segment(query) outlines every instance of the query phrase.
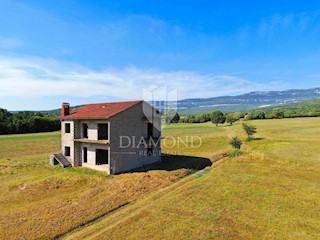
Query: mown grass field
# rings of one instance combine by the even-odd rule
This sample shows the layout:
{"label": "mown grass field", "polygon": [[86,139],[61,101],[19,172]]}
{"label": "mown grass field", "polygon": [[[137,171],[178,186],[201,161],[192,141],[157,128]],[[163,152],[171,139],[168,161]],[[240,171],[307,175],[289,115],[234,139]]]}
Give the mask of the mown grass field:
{"label": "mown grass field", "polygon": [[[66,239],[320,239],[320,118],[306,118],[299,119],[263,120],[251,122],[257,126],[258,132],[254,141],[246,142],[242,149],[246,152],[241,156],[231,159],[225,159],[215,164],[210,168],[184,179],[120,209],[94,223],[67,236]],[[184,155],[195,155],[209,158],[220,152],[229,151],[228,138],[236,135],[245,140],[243,132],[239,123],[229,127],[215,127],[208,124],[172,125],[164,131],[164,135],[200,135],[204,137],[203,146],[198,149],[194,149],[183,147],[175,150]],[[164,151],[172,151],[171,148]]]}
{"label": "mown grass field", "polygon": [[[209,168],[190,176],[184,177],[191,172],[184,168],[204,167],[207,160],[216,161],[222,154],[230,151],[229,140],[232,136],[238,136],[242,139],[246,139],[239,122],[232,126],[215,127],[212,123],[198,124],[179,124],[166,126],[162,134],[167,137],[163,146],[163,151],[169,154],[178,154],[185,157],[166,156],[163,163],[137,172],[108,177],[102,173],[81,168],[63,169],[57,166],[53,167],[48,164],[48,154],[60,149],[60,132],[52,133],[0,136],[0,192],[0,239],[45,239],[57,237],[72,239],[306,239],[320,239],[320,145],[320,118],[300,119],[263,120],[251,122],[258,128],[257,140],[246,142],[243,147],[244,154],[237,158],[226,158],[215,163]],[[62,235],[75,228],[68,235]],[[197,147],[201,141],[201,148]],[[178,137],[182,142],[178,143]]]}

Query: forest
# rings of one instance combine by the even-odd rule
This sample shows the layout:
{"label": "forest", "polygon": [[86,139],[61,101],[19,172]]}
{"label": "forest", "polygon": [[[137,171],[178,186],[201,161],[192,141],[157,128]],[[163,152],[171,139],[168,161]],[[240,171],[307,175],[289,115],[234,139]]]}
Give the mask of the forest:
{"label": "forest", "polygon": [[50,115],[46,115],[39,112],[25,111],[14,113],[9,112],[5,109],[0,108],[0,135],[5,134],[14,134],[29,133],[46,132],[55,131],[60,129],[60,121],[55,118],[57,117]]}

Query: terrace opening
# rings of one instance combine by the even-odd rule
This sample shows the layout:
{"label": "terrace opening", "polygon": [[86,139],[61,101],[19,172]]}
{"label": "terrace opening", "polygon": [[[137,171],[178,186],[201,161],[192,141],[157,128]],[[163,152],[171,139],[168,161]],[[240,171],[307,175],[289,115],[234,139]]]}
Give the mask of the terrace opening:
{"label": "terrace opening", "polygon": [[98,149],[96,149],[96,165],[108,164],[109,157],[108,150]]}
{"label": "terrace opening", "polygon": [[98,140],[108,140],[108,124],[98,124]]}
{"label": "terrace opening", "polygon": [[83,127],[83,138],[88,138],[88,124],[84,123],[82,127]]}

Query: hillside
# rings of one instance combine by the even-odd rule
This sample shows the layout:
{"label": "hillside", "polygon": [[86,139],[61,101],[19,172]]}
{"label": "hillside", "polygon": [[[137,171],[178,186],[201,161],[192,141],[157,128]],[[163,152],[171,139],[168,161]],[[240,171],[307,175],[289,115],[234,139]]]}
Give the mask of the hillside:
{"label": "hillside", "polygon": [[283,113],[283,117],[287,118],[300,117],[316,117],[320,116],[320,99],[316,99],[318,100],[305,101],[307,102],[294,103],[283,105],[278,105],[270,107],[265,107],[256,109],[249,112],[248,116],[252,119],[256,119],[273,118],[272,113],[275,111],[281,112]]}
{"label": "hillside", "polygon": [[179,113],[183,115],[200,113],[209,112],[213,110],[232,111],[240,111],[254,109],[260,107],[274,105],[280,105],[287,104],[312,100],[320,98],[320,88],[313,88],[311,89],[295,89],[283,91],[271,91],[265,92],[261,91],[257,92],[251,92],[246,94],[235,96],[225,96],[209,98],[188,99],[182,100],[178,102],[178,109]]}

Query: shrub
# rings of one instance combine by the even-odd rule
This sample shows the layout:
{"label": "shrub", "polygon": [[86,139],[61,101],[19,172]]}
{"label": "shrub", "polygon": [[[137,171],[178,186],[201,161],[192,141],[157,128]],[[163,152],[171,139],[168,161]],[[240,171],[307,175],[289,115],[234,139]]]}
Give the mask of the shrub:
{"label": "shrub", "polygon": [[242,154],[242,151],[240,149],[234,148],[229,154],[228,156],[231,157],[236,157]]}
{"label": "shrub", "polygon": [[242,144],[242,141],[237,137],[233,137],[230,142],[230,144],[231,144],[233,148],[238,149],[240,149]]}

